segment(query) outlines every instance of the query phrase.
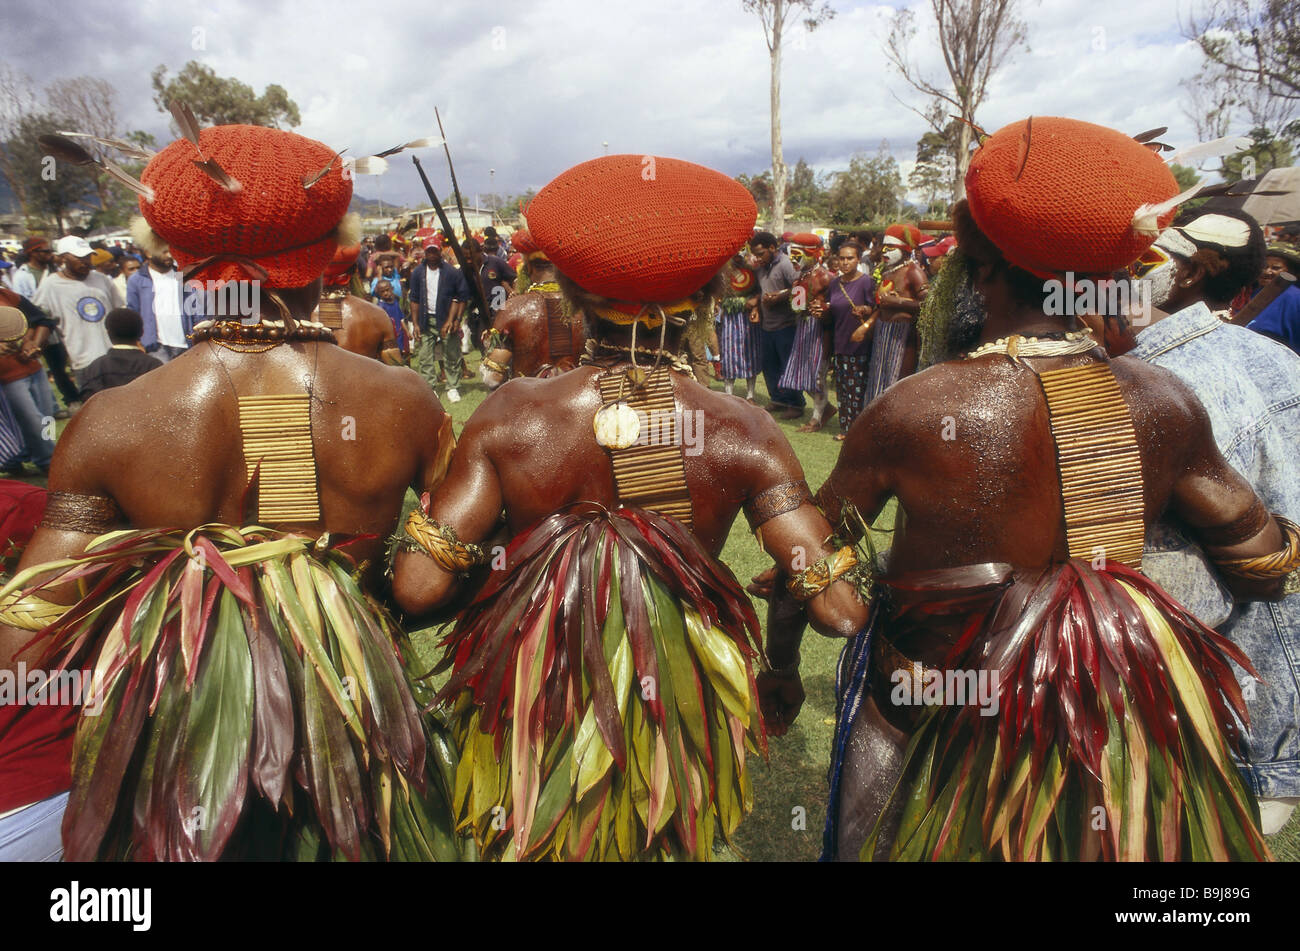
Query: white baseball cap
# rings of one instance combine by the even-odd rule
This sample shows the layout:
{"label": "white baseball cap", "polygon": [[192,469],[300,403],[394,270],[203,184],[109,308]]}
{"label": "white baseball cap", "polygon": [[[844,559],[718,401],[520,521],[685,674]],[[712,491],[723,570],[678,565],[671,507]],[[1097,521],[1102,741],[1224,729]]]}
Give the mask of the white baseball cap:
{"label": "white baseball cap", "polygon": [[84,238],[76,236],[65,236],[55,242],[54,249],[55,254],[69,254],[79,258],[91,255],[93,250],[89,244]]}

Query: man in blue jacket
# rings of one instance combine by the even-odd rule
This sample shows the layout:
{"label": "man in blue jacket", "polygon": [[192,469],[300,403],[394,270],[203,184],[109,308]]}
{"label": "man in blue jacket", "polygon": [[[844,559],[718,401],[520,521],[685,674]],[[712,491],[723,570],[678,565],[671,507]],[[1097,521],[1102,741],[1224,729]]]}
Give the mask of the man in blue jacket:
{"label": "man in blue jacket", "polygon": [[415,325],[416,369],[435,391],[443,379],[447,384],[446,396],[449,402],[458,402],[460,398],[457,387],[461,376],[464,362],[460,344],[461,318],[469,293],[464,277],[460,271],[442,259],[442,249],[435,244],[426,244],[423,264],[413,269],[409,281],[410,304]]}
{"label": "man in blue jacket", "polygon": [[[1143,276],[1152,283],[1153,323],[1138,333],[1131,355],[1173,372],[1196,394],[1209,415],[1216,443],[1225,459],[1252,484],[1267,509],[1296,521],[1300,510],[1300,357],[1267,337],[1223,322],[1216,316],[1260,271],[1265,249],[1261,228],[1247,215],[1234,212],[1200,213],[1193,211],[1164,232],[1155,243],[1154,268]],[[1236,668],[1250,716],[1241,769],[1260,802],[1262,829],[1267,835],[1280,830],[1300,798],[1300,593],[1292,593],[1277,602],[1237,602],[1224,590],[1199,548],[1188,541],[1180,526],[1161,521],[1147,534],[1144,571],[1206,623],[1234,641],[1255,664],[1259,680]]]}
{"label": "man in blue jacket", "polygon": [[127,282],[127,306],[140,314],[143,324],[143,335],[140,342],[144,349],[165,364],[189,348],[188,338],[202,310],[196,290],[185,286],[183,275],[176,270],[171,253],[165,250],[160,254],[149,255],[147,267],[140,268]]}

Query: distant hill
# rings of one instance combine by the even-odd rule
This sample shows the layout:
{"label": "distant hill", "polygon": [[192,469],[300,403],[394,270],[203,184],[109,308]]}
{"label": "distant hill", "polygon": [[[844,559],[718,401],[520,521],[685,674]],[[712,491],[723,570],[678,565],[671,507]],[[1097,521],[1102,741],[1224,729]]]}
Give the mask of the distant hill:
{"label": "distant hill", "polygon": [[[381,214],[381,204],[379,200],[366,198],[358,195],[354,192],[348,210],[360,214],[363,218],[376,217]],[[382,203],[382,214],[389,216],[405,210],[405,206],[398,206],[388,201]]]}

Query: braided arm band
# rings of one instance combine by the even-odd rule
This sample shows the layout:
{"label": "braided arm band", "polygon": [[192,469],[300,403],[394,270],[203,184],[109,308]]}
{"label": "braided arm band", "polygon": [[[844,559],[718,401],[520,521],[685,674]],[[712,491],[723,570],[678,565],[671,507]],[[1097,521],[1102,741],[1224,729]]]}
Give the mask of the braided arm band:
{"label": "braided arm band", "polygon": [[491,371],[506,377],[510,375],[509,367],[491,359],[492,358],[484,356],[481,360],[481,365]]}
{"label": "braided arm band", "polygon": [[412,511],[405,524],[405,532],[418,546],[420,550],[427,554],[445,570],[451,573],[461,574],[487,561],[487,556],[479,545],[461,543],[451,526],[444,526],[431,519],[418,508]]}
{"label": "braided arm band", "polygon": [[104,534],[125,520],[122,512],[113,499],[105,496],[55,491],[51,491],[40,526],[60,530],[74,531],[95,535]]}
{"label": "braided arm band", "polygon": [[24,595],[21,591],[14,591],[0,599],[0,622],[25,631],[37,632],[56,622],[74,606],[57,604],[31,594]]}
{"label": "braided arm band", "polygon": [[794,574],[787,583],[787,588],[793,597],[800,601],[807,601],[824,591],[830,584],[856,567],[858,563],[856,552],[852,547],[846,545],[808,568]]}
{"label": "braided arm band", "polygon": [[1300,527],[1281,515],[1273,515],[1283,532],[1283,547],[1277,552],[1249,558],[1215,560],[1215,564],[1224,574],[1250,582],[1270,582],[1286,577],[1300,568]]}
{"label": "braided arm band", "polygon": [[756,530],[763,524],[778,516],[795,510],[805,503],[814,500],[805,480],[785,482],[762,491],[742,507],[752,530]]}

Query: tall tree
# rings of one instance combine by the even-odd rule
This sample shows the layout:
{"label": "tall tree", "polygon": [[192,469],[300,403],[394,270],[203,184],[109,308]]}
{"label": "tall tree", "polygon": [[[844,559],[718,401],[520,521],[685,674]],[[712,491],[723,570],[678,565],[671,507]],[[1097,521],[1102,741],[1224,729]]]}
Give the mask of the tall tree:
{"label": "tall tree", "polygon": [[829,193],[830,220],[837,224],[857,224],[880,223],[895,216],[900,208],[903,185],[897,163],[883,146],[875,157],[868,157],[864,152],[853,155],[848,169],[837,173]]}
{"label": "tall tree", "polygon": [[1201,17],[1193,14],[1182,28],[1187,37],[1197,42],[1205,57],[1201,73],[1187,85],[1186,110],[1201,137],[1209,140],[1227,134],[1232,126],[1250,125],[1254,148],[1240,156],[1224,158],[1219,172],[1231,180],[1251,176],[1251,165],[1259,172],[1291,162],[1291,153],[1300,148],[1300,36],[1300,9],[1293,0],[1211,0]]}
{"label": "tall tree", "polygon": [[36,97],[34,88],[29,77],[15,70],[7,64],[0,63],[0,174],[5,178],[19,205],[20,211],[25,217],[31,213],[28,204],[24,177],[19,174],[14,155],[10,146],[16,139],[19,125],[23,118],[36,110]]}
{"label": "tall tree", "polygon": [[778,234],[784,230],[787,172],[784,161],[781,127],[781,71],[782,41],[787,26],[792,25],[795,17],[801,17],[805,28],[809,32],[833,18],[835,12],[826,1],[817,6],[814,0],[742,0],[743,9],[758,16],[761,22],[770,56],[770,98],[773,194],[771,229]]}
{"label": "tall tree", "polygon": [[736,176],[736,181],[745,187],[750,193],[758,208],[758,215],[761,220],[766,218],[770,222],[773,194],[772,176],[770,170],[766,170],[758,175],[751,176],[744,174]]}
{"label": "tall tree", "polygon": [[[915,14],[909,9],[900,9],[894,14],[885,48],[886,57],[913,88],[951,107],[961,121],[956,158],[956,185],[954,198],[964,197],[964,177],[970,158],[970,150],[976,113],[984,101],[990,77],[1002,66],[1013,51],[1026,44],[1027,30],[1018,13],[1019,0],[929,0],[949,80],[948,84],[926,78],[910,58],[910,48],[917,30]],[[929,114],[913,109],[929,121],[936,132],[942,132],[945,125],[936,123],[933,109]]]}
{"label": "tall tree", "polygon": [[955,177],[955,163],[954,154],[949,141],[942,133],[931,130],[922,135],[916,145],[916,163],[908,179],[909,189],[920,194],[925,202],[927,213],[940,213],[947,203],[943,198],[951,194]]}
{"label": "tall tree", "polygon": [[29,217],[45,217],[53,223],[59,234],[66,231],[65,223],[73,209],[94,207],[88,199],[95,194],[94,183],[86,168],[60,163],[45,155],[38,141],[39,136],[69,128],[68,118],[48,113],[32,113],[22,117],[17,123],[14,136],[6,145],[28,200],[27,213]]}
{"label": "tall tree", "polygon": [[298,107],[289,97],[284,88],[277,84],[268,85],[260,97],[248,85],[236,79],[219,77],[212,69],[196,61],[190,61],[174,78],[167,80],[167,68],[161,64],[152,73],[155,103],[162,112],[168,113],[168,103],[174,99],[186,102],[202,125],[248,124],[277,128],[298,126],[301,121]]}
{"label": "tall tree", "polygon": [[[105,80],[87,76],[57,80],[46,86],[46,100],[52,112],[67,119],[68,124],[65,128],[71,131],[87,133],[104,138],[116,138],[119,134],[115,87]],[[91,178],[102,210],[107,212],[114,199],[110,185],[111,178],[98,167],[90,167],[87,171]],[[119,162],[117,154],[89,140],[81,140],[85,147],[98,158]]]}

